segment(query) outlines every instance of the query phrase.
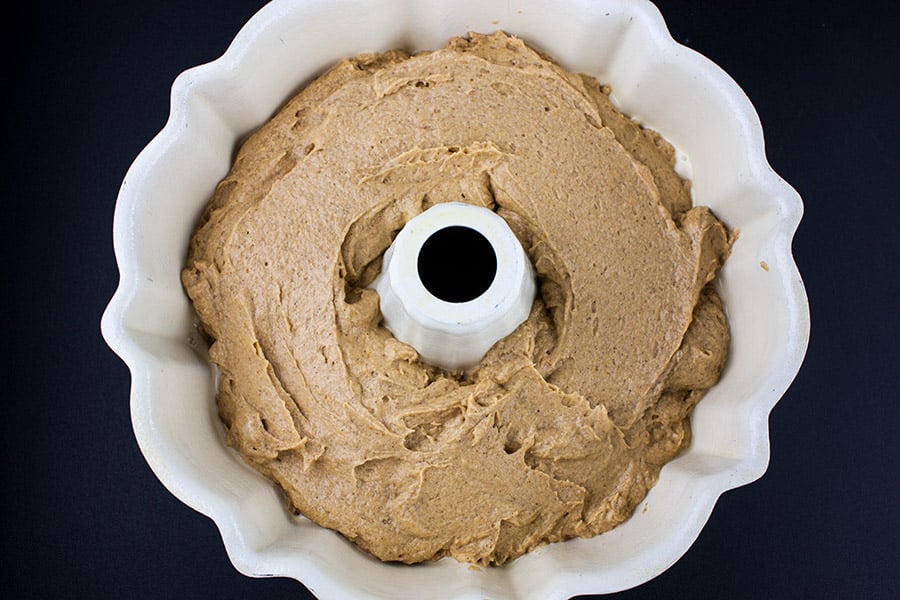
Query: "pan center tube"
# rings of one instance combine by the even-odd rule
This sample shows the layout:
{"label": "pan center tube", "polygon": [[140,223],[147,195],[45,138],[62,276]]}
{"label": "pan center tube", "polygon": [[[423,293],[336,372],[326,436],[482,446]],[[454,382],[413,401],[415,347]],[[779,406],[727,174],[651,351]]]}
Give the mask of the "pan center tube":
{"label": "pan center tube", "polygon": [[504,220],[490,209],[463,203],[451,202],[436,205],[410,220],[401,230],[383,257],[382,270],[371,286],[379,293],[384,326],[399,340],[415,348],[423,361],[446,370],[468,369],[476,365],[496,342],[514,331],[529,316],[536,292],[534,270],[520,243]]}

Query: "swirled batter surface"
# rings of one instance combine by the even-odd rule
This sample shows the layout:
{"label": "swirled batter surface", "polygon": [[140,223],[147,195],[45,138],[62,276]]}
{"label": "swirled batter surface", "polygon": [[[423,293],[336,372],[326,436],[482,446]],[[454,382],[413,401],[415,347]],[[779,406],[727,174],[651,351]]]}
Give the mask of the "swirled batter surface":
{"label": "swirled batter surface", "polygon": [[[221,182],[192,241],[182,280],[211,342],[210,355],[221,374],[217,400],[229,443],[255,468],[279,483],[294,510],[344,536],[383,560],[412,563],[447,556],[479,564],[500,564],[544,543],[599,534],[627,519],[658,477],[659,469],[689,441],[689,412],[722,370],[730,337],[722,305],[710,283],[730,250],[732,235],[705,207],[692,207],[688,183],[673,172],[674,152],[666,142],[617,111],[595,79],[567,72],[517,39],[501,33],[453,39],[442,50],[410,56],[398,51],[346,60],[308,86],[241,146],[230,174]],[[460,201],[488,207],[507,220],[535,266],[540,290],[529,318],[469,372],[443,372],[419,361],[416,352],[381,327],[378,295],[368,287],[380,268],[382,254],[406,221],[437,202]]]}

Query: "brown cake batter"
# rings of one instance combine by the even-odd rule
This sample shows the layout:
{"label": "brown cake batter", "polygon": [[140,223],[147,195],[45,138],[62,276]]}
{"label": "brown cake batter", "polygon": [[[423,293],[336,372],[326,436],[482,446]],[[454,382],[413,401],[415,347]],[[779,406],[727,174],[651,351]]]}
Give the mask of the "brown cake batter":
{"label": "brown cake batter", "polygon": [[[710,283],[729,251],[732,236],[707,208],[692,207],[688,184],[673,172],[674,151],[663,139],[618,112],[596,80],[567,72],[514,37],[498,33],[454,39],[443,50],[411,56],[398,51],[346,60],[304,89],[241,147],[230,174],[221,182],[193,239],[183,282],[211,341],[210,356],[221,372],[217,401],[229,441],[253,467],[278,482],[295,510],[344,536],[383,560],[413,563],[448,555],[472,563],[500,564],[546,542],[596,535],[627,519],[657,478],[660,468],[688,442],[690,409],[717,379],[725,361],[730,336],[721,303]],[[368,287],[380,268],[381,256],[403,224],[433,204],[459,200],[493,209],[510,224],[536,268],[540,290],[529,318],[469,372],[443,372],[419,361],[416,352],[381,327],[378,295]]]}

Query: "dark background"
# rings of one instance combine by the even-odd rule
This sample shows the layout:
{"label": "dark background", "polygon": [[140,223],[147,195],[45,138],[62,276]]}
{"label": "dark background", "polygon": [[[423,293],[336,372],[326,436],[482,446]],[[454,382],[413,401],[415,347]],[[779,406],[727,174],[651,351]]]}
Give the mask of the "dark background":
{"label": "dark background", "polygon": [[[2,402],[2,598],[305,598],[309,594],[293,579],[249,579],[232,568],[213,522],[177,501],[154,477],[138,450],[129,421],[129,372],[99,336],[99,317],[118,283],[110,230],[118,187],[131,161],[167,120],[170,83],[184,69],[217,58],[261,2],[183,0],[178,2],[17,3],[4,11],[6,126],[4,176],[2,231],[4,284]],[[900,598],[900,518],[898,514],[900,443],[897,213],[900,129],[898,125],[900,11],[893,2],[666,2],[657,2],[675,38],[719,63],[741,86],[756,106],[764,127],[770,163],[805,199],[805,212],[793,249],[811,301],[812,334],[807,357],[797,379],[771,414],[771,463],[763,479],[723,495],[693,548],[665,574],[616,598]]]}

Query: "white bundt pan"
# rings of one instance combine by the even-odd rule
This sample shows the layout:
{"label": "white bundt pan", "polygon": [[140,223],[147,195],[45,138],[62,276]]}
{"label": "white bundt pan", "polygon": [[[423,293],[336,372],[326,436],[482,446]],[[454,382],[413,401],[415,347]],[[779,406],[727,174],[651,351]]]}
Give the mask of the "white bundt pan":
{"label": "white bundt pan", "polygon": [[[115,212],[113,234],[121,281],[102,319],[103,336],[132,373],[131,407],[135,436],[151,469],[176,497],[216,522],[234,567],[251,577],[284,576],[299,580],[320,598],[465,599],[562,599],[581,594],[614,592],[636,586],[660,574],[682,556],[698,536],[721,493],[753,481],[765,472],[769,456],[767,415],[794,379],[807,348],[809,325],[807,298],[791,253],[791,241],[802,215],[801,197],[767,164],[760,121],[751,103],[735,82],[711,61],[672,40],[657,9],[650,2],[631,0],[463,0],[454,2],[366,0],[274,0],[246,23],[222,58],[184,72],[173,82],[170,120],[134,161],[122,184]],[[366,51],[437,49],[453,36],[499,29],[515,34],[571,70],[588,73],[613,87],[613,99],[622,110],[660,132],[679,149],[680,167],[692,176],[695,203],[707,205],[741,234],[719,280],[734,339],[723,377],[694,411],[692,446],[663,468],[659,481],[628,522],[601,536],[546,545],[500,568],[472,569],[451,559],[415,566],[384,564],[357,550],[339,535],[288,513],[278,491],[226,446],[214,402],[215,376],[196,340],[194,313],[178,279],[193,228],[219,180],[227,174],[237,142],[271,117],[290,96],[342,58]]]}

